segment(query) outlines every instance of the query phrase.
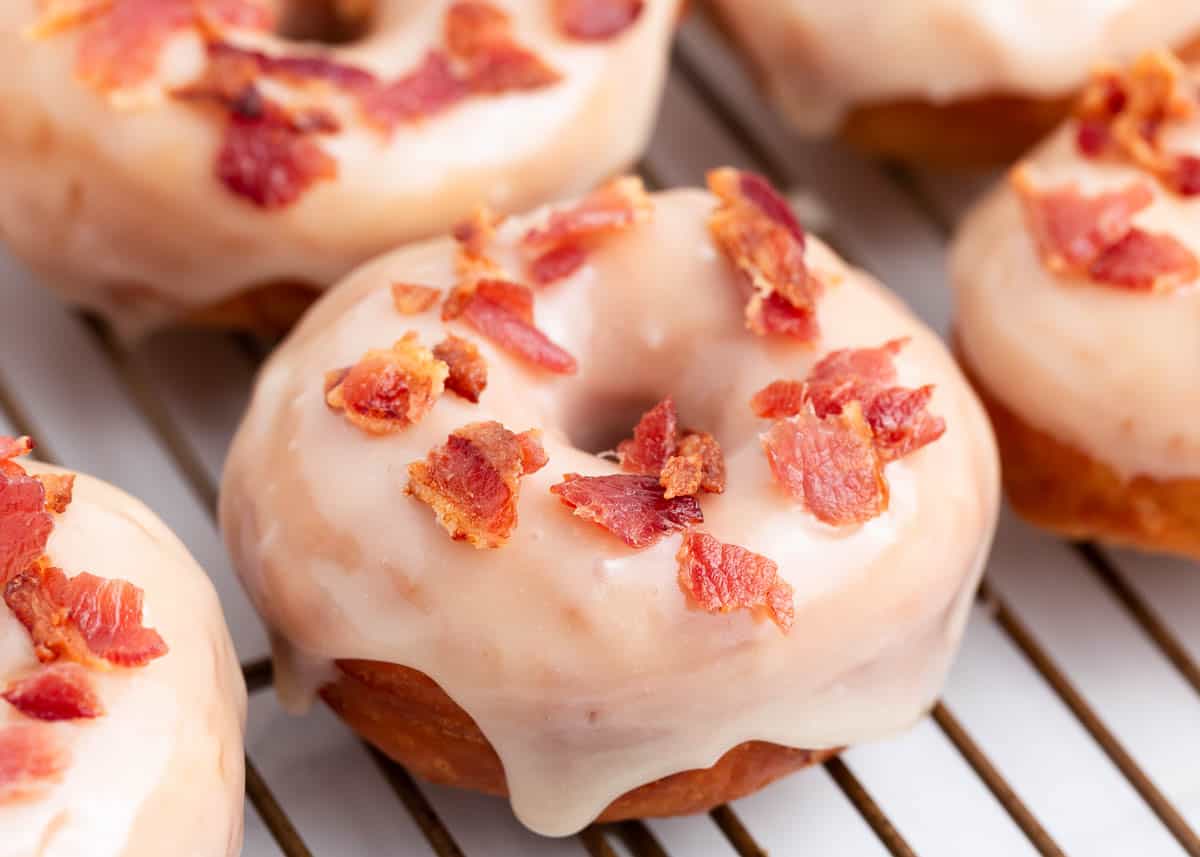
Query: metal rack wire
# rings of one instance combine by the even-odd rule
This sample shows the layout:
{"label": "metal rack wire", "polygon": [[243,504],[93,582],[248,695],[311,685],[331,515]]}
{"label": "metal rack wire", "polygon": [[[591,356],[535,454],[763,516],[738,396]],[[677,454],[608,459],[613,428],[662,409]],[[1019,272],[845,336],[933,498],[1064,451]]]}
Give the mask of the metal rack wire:
{"label": "metal rack wire", "polygon": [[[864,747],[705,816],[599,826],[564,840],[541,839],[520,828],[503,802],[420,783],[359,741],[323,709],[301,719],[285,717],[273,699],[265,636],[222,551],[214,520],[216,487],[224,455],[262,355],[258,342],[215,334],[179,331],[127,349],[100,323],[80,317],[31,284],[18,265],[0,255],[0,429],[35,434],[43,456],[101,476],[140,496],[166,518],[210,572],[218,586],[251,689],[246,857],[421,854],[555,857],[808,855],[1157,855],[1200,854],[1200,574],[1186,563],[1054,540],[1006,516],[961,655],[938,707],[904,736]],[[824,236],[847,257],[877,274],[943,333],[951,315],[942,262],[947,234],[981,181],[881,168],[835,146],[796,141],[763,103],[716,29],[700,13],[684,24],[658,129],[640,170],[653,185],[696,184],[711,165],[727,163],[763,171],[781,186],[807,191],[828,214]]]}

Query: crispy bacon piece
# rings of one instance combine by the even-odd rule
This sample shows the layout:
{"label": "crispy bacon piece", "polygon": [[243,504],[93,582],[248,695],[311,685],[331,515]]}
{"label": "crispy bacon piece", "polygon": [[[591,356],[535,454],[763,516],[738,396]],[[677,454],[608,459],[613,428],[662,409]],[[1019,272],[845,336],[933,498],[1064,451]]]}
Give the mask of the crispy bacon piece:
{"label": "crispy bacon piece", "polygon": [[1091,281],[1137,291],[1165,292],[1194,281],[1200,274],[1200,263],[1189,249],[1169,234],[1151,233],[1135,227],[1118,241],[1105,249],[1087,269]]}
{"label": "crispy bacon piece", "polygon": [[0,696],[26,716],[43,721],[94,719],[104,714],[104,708],[86,670],[75,663],[63,663],[45,667],[30,675],[10,683]]}
{"label": "crispy bacon piece", "polygon": [[796,416],[809,407],[818,419],[841,413],[850,402],[858,402],[873,435],[875,446],[884,462],[898,459],[938,439],[945,431],[944,419],[928,414],[927,407],[933,391],[932,384],[913,389],[893,385],[896,375],[893,359],[909,340],[896,338],[877,348],[841,349],[832,351],[816,364],[803,382],[781,380],[772,383],[754,395],[750,405],[757,416],[774,419]]}
{"label": "crispy bacon piece", "polygon": [[270,6],[259,0],[85,0],[53,0],[43,5],[42,18],[30,29],[35,37],[51,36],[69,29],[82,29],[77,48],[75,73],[79,79],[102,91],[114,91],[143,83],[156,73],[162,49],[174,33],[191,28],[207,33],[229,28],[267,30],[274,24]]}
{"label": "crispy bacon piece", "polygon": [[450,320],[460,317],[495,344],[534,365],[556,374],[574,374],[578,368],[575,358],[548,338],[534,324],[532,290],[522,284],[496,279],[482,279],[475,282],[463,283],[456,287],[443,306],[443,319]]}
{"label": "crispy bacon piece", "polygon": [[726,469],[723,453],[719,444],[713,436],[706,432],[693,432],[685,434],[679,442],[676,452],[667,460],[660,475],[660,483],[664,489],[664,496],[668,499],[689,494],[694,495],[701,491],[712,493],[723,493],[726,485]]}
{"label": "crispy bacon piece", "polygon": [[453,335],[449,335],[433,349],[433,356],[447,365],[449,373],[445,383],[445,387],[465,399],[473,403],[478,403],[480,395],[487,386],[488,375],[486,362],[474,344],[467,340]]}
{"label": "crispy bacon piece", "polygon": [[1172,236],[1162,233],[1150,233],[1132,224],[1133,216],[1152,203],[1153,195],[1147,186],[1139,184],[1093,196],[1083,196],[1075,183],[1044,190],[1037,188],[1025,169],[1013,171],[1012,182],[1022,202],[1026,217],[1045,268],[1057,274],[1082,278],[1098,284],[1143,291],[1166,291],[1193,280],[1200,274],[1200,262],[1188,248]]}
{"label": "crispy bacon piece", "polygon": [[632,439],[624,440],[618,445],[617,452],[623,470],[630,473],[658,476],[677,447],[677,412],[672,398],[668,396],[644,414],[635,427]]}
{"label": "crispy bacon piece", "polygon": [[840,413],[820,418],[810,409],[794,417],[776,421],[761,439],[776,482],[820,521],[836,526],[861,523],[877,516],[887,509],[888,488],[882,472],[882,462],[859,403],[851,401]]}
{"label": "crispy bacon piece", "polygon": [[33,450],[34,444],[31,438],[27,436],[13,437],[0,435],[0,461],[7,461],[11,459],[25,456]]}
{"label": "crispy bacon piece", "polygon": [[496,94],[513,91],[540,89],[558,82],[562,76],[533,52],[519,44],[512,35],[511,20],[508,14],[490,3],[479,0],[461,0],[451,5],[444,20],[445,40],[450,54],[467,65],[466,85],[473,92],[481,94]]}
{"label": "crispy bacon piece", "polygon": [[698,607],[712,613],[725,613],[737,609],[764,610],[786,634],[794,622],[794,590],[787,582],[779,578],[777,564],[768,558],[736,545],[723,543],[706,533],[693,529],[686,532],[677,556],[680,585]]}
{"label": "crispy bacon piece", "polygon": [[441,291],[435,288],[405,283],[394,283],[391,288],[394,306],[399,313],[406,315],[413,315],[426,312],[436,304],[441,295]]}
{"label": "crispy bacon piece", "polygon": [[696,497],[689,495],[667,499],[657,477],[650,475],[624,474],[590,477],[568,472],[563,480],[550,489],[575,515],[595,523],[611,532],[631,547],[638,549],[646,548],[671,534],[703,521],[703,515]]}
{"label": "crispy bacon piece", "polygon": [[14,461],[2,460],[0,465],[0,586],[34,564],[44,552],[53,526],[53,519],[46,509],[47,503],[45,487],[37,478],[30,476]]}
{"label": "crispy bacon piece", "polygon": [[517,524],[517,504],[520,478],[542,468],[547,460],[536,431],[515,435],[497,421],[467,424],[451,433],[445,444],[431,450],[425,460],[411,463],[408,468],[410,479],[406,492],[433,508],[439,524],[456,540],[465,540],[478,549],[500,547],[508,541]]}
{"label": "crispy bacon piece", "polygon": [[502,275],[502,269],[488,255],[488,249],[494,235],[496,227],[503,221],[504,217],[494,213],[484,205],[475,209],[469,219],[455,226],[452,234],[458,244],[458,255],[456,261],[456,270],[462,282],[467,283],[486,277],[496,278]]}
{"label": "crispy bacon piece", "polygon": [[605,237],[631,228],[650,219],[653,212],[653,203],[638,176],[624,176],[608,182],[571,207],[552,211],[543,226],[530,229],[522,239],[521,246],[531,277],[540,284],[546,284],[574,272],[585,261],[587,249]]}
{"label": "crispy bacon piece", "polygon": [[567,244],[542,254],[530,261],[527,267],[530,278],[539,285],[547,285],[570,276],[586,262],[588,252],[582,247],[571,244]]}
{"label": "crispy bacon piece", "polygon": [[41,723],[18,723],[0,727],[0,807],[17,802],[35,798],[51,785],[60,781],[70,762],[70,753],[52,727]]}
{"label": "crispy bacon piece", "polygon": [[599,41],[615,38],[635,23],[643,11],[645,5],[644,0],[555,0],[557,15],[561,29],[571,38],[586,41]]}
{"label": "crispy bacon piece", "polygon": [[36,478],[42,485],[45,492],[45,510],[57,514],[64,513],[72,500],[75,474],[40,474]]}
{"label": "crispy bacon piece", "polygon": [[416,68],[393,81],[371,88],[362,95],[360,103],[362,111],[369,121],[385,131],[390,131],[398,125],[432,117],[455,105],[468,95],[468,87],[455,74],[447,55],[441,51],[431,49]]}
{"label": "crispy bacon piece", "polygon": [[279,209],[294,203],[311,185],[319,181],[336,179],[338,173],[337,162],[312,139],[314,134],[329,130],[320,114],[294,116],[262,97],[256,89],[249,87],[232,107],[215,166],[216,176],[229,190],[263,209]]}
{"label": "crispy bacon piece", "polygon": [[1083,155],[1094,158],[1109,157],[1139,166],[1157,177],[1164,185],[1180,195],[1188,196],[1200,193],[1200,177],[1196,171],[1198,159],[1193,155],[1165,151],[1161,136],[1170,125],[1188,120],[1195,115],[1197,104],[1196,86],[1183,63],[1167,51],[1160,50],[1144,54],[1126,71],[1111,67],[1097,69],[1075,108],[1077,146]]}
{"label": "crispy bacon piece", "polygon": [[10,579],[4,591],[5,602],[29,632],[39,659],[46,663],[62,658],[89,666],[141,666],[167,653],[167,647],[158,632],[142,625],[143,591],[136,586],[121,579],[107,579],[84,573],[68,578],[60,568],[38,566],[27,570]]}
{"label": "crispy bacon piece", "polygon": [[330,409],[343,413],[349,422],[370,434],[381,435],[395,432],[422,420],[442,394],[449,371],[447,365],[418,343],[417,333],[410,331],[390,349],[371,349],[353,366],[343,370],[334,370],[326,375],[326,402]]}
{"label": "crispy bacon piece", "polygon": [[747,326],[758,335],[781,334],[804,341],[813,340],[819,333],[816,317],[817,302],[822,290],[821,282],[809,271],[805,262],[805,234],[786,202],[762,176],[729,168],[720,168],[709,173],[708,185],[721,201],[709,220],[709,229],[718,247],[739,272],[749,291],[746,313]]}

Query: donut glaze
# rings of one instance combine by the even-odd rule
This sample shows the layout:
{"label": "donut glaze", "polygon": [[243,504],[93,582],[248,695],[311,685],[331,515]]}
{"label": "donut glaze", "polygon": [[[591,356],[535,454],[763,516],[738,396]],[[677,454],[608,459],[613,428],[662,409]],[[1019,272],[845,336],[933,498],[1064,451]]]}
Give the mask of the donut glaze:
{"label": "donut glaze", "polygon": [[831,3],[824,0],[716,0],[723,19],[752,56],[770,94],[801,131],[813,134],[833,132],[852,107],[912,98],[939,104],[990,95],[1020,95],[1049,100],[1069,95],[1083,83],[1091,67],[1099,61],[1126,61],[1141,51],[1167,45],[1181,45],[1200,33],[1200,7],[1187,0],[910,0],[882,3],[860,0]]}
{"label": "donut glaze", "polygon": [[[517,211],[579,193],[634,161],[651,128],[678,8],[678,0],[649,0],[634,24],[610,40],[570,40],[558,27],[551,0],[496,3],[512,17],[513,36],[561,74],[559,82],[536,90],[469,98],[443,112],[381,133],[342,109],[340,131],[321,136],[319,146],[337,162],[337,178],[316,182],[291,205],[267,211],[230,192],[214,175],[224,124],[213,111],[168,94],[198,80],[207,64],[198,28],[182,28],[167,39],[155,75],[135,87],[105,93],[76,79],[78,32],[68,30],[36,41],[24,34],[38,16],[39,0],[13,0],[0,7],[0,55],[9,73],[0,75],[0,236],[46,283],[69,299],[106,314],[131,334],[215,305],[253,288],[284,284],[327,287],[367,258],[399,243],[442,233],[483,200],[499,211]],[[277,56],[317,57],[355,66],[388,81],[411,71],[442,38],[443,20],[452,0],[379,0],[368,34],[348,45],[299,44],[250,29],[221,31],[221,42]],[[265,88],[285,102],[296,88],[274,80]],[[322,104],[345,107],[333,93]]]}
{"label": "donut glaze", "polygon": [[[1123,480],[1145,475],[1159,480],[1200,477],[1200,431],[1193,416],[1200,407],[1200,292],[1195,281],[1163,293],[1148,293],[1067,280],[1044,267],[1012,182],[1004,180],[986,195],[965,221],[954,243],[950,263],[957,301],[956,324],[958,344],[971,371],[990,394],[1030,426],[1108,466]],[[1071,120],[1022,162],[1039,187],[1058,187],[1075,181],[1084,196],[1139,186],[1151,193],[1151,202],[1133,217],[1134,225],[1154,233],[1165,233],[1200,256],[1200,202],[1174,193],[1128,161],[1086,158],[1076,146],[1077,123]],[[1175,122],[1169,132],[1171,149],[1200,152],[1200,119]]]}
{"label": "donut glaze", "polygon": [[[436,313],[401,317],[392,306],[389,284],[400,281],[446,289],[455,283],[455,242],[441,239],[393,252],[359,269],[320,302],[265,366],[229,459],[221,500],[222,528],[245,583],[272,628],[284,701],[301,708],[332,675],[331,661],[356,657],[405,665],[427,674],[474,719],[502,759],[514,811],[527,826],[546,835],[576,832],[623,792],[672,773],[709,766],[731,747],[752,739],[817,750],[868,739],[904,728],[933,703],[959,638],[994,527],[998,493],[994,441],[977,401],[939,340],[868,275],[847,267],[816,239],[807,242],[806,263],[833,284],[820,302],[821,337],[816,346],[754,335],[746,329],[736,273],[716,248],[705,225],[716,199],[698,190],[654,194],[652,220],[604,241],[572,276],[536,292],[538,326],[578,358],[578,374],[565,376],[530,370],[456,322],[444,323]],[[936,384],[931,407],[949,426],[940,440],[885,468],[892,498],[887,512],[860,526],[830,527],[803,512],[775,487],[759,439],[766,425],[748,407],[753,393],[779,376],[801,376],[828,349],[879,344],[902,335],[912,339],[896,360],[901,384]],[[549,490],[566,473],[612,475],[618,466],[591,451],[612,449],[646,407],[670,394],[683,424],[713,432],[726,454],[728,490],[702,498],[706,532],[772,558],[795,593],[795,624],[789,633],[745,610],[713,615],[690,606],[678,582],[679,533],[639,552],[569,512]],[[521,481],[518,524],[508,545],[485,551],[451,540],[425,505],[405,495],[406,468],[463,423],[491,418],[516,431],[539,427],[549,464]],[[387,437],[370,437],[328,410],[322,380],[327,369],[355,361],[370,344],[393,342],[409,329],[433,343],[448,329],[476,340],[489,365],[489,383],[478,404],[444,395],[421,421]],[[519,270],[517,243],[544,211],[503,224],[490,254],[508,270]]]}
{"label": "donut glaze", "polygon": [[[245,688],[215,592],[202,570],[164,524],[135,499],[98,480],[79,474],[69,508],[56,517],[47,552],[53,562],[67,569],[127,580],[145,591],[145,624],[159,631],[170,651],[142,667],[87,671],[106,713],[95,719],[46,723],[71,755],[62,779],[33,798],[0,803],[0,854],[4,857],[158,857],[169,854],[191,857],[233,857],[241,851],[243,806],[243,729],[246,699]],[[25,628],[0,601],[0,685],[29,672],[38,662]],[[0,730],[12,725],[37,723],[0,700]],[[31,474],[66,472],[23,459],[22,466]]]}

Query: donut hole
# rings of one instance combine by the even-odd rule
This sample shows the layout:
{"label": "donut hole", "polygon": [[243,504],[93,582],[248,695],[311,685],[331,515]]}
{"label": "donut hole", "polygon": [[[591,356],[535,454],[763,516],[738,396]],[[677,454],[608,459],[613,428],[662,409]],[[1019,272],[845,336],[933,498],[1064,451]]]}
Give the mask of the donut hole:
{"label": "donut hole", "polygon": [[331,45],[344,45],[359,41],[366,37],[371,31],[375,14],[375,0],[288,0],[281,5],[276,35],[289,41],[317,43]]}
{"label": "donut hole", "polygon": [[614,452],[621,441],[631,437],[635,426],[642,415],[660,401],[662,397],[655,398],[651,396],[625,392],[613,392],[596,394],[572,404],[566,415],[565,429],[568,440],[576,449],[596,455]]}

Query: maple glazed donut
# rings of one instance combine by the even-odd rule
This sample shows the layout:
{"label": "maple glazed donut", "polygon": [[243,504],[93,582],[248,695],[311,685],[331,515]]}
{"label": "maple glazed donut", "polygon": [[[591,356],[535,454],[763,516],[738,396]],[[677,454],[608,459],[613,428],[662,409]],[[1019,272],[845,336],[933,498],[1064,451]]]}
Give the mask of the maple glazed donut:
{"label": "maple glazed donut", "polygon": [[1028,519],[1072,537],[1100,539],[1200,557],[1200,436],[1193,417],[1200,405],[1197,371],[1200,343],[1200,121],[1198,78],[1169,53],[1152,53],[1128,68],[1098,71],[1070,121],[1014,169],[967,217],[952,251],[952,277],[957,293],[957,344],[993,419],[1001,449],[1006,490],[1016,510]]}
{"label": "maple glazed donut", "polygon": [[444,233],[483,200],[498,211],[517,211],[584,192],[629,166],[642,150],[654,117],[680,0],[382,0],[333,6],[371,12],[364,32],[347,44],[300,43],[275,34],[273,22],[313,0],[11,0],[0,5],[0,55],[14,72],[0,77],[0,236],[54,290],[108,316],[130,335],[178,319],[277,331],[286,329],[318,292],[373,255],[407,241]]}
{"label": "maple glazed donut", "polygon": [[0,737],[0,856],[5,857],[160,857],[236,857],[242,846],[245,687],[215,592],[201,569],[167,527],[135,499],[96,479],[18,458],[30,450],[29,439],[0,438]]}
{"label": "maple glazed donut", "polygon": [[224,535],[254,602],[273,628],[281,692],[299,708],[317,691],[352,727],[423,778],[509,796],[520,820],[542,834],[568,834],[593,820],[696,812],[736,797],[850,744],[906,727],[933,703],[958,640],[995,524],[999,488],[994,446],[984,413],[944,346],[889,293],[803,231],[780,196],[760,177],[723,168],[709,177],[714,194],[690,189],[647,196],[636,178],[617,179],[578,202],[500,223],[483,211],[449,237],[396,251],[364,266],[320,301],[264,367],[229,460],[220,502]]}
{"label": "maple glazed donut", "polygon": [[1126,62],[1142,51],[1168,46],[1200,52],[1200,6],[1189,0],[914,0],[831,2],[827,0],[714,0],[723,25],[745,51],[769,95],[802,132],[816,135],[836,132],[861,149],[883,156],[942,166],[972,166],[1011,162],[1061,121],[1094,65],[1103,61]]}

